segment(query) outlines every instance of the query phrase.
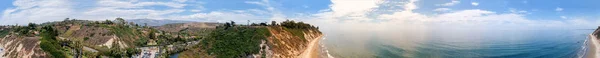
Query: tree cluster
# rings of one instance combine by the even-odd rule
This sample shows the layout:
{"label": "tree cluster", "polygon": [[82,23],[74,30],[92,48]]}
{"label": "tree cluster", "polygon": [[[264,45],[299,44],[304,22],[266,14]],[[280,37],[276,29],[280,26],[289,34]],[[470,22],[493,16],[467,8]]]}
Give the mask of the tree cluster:
{"label": "tree cluster", "polygon": [[296,22],[292,20],[288,20],[281,22],[280,25],[287,28],[298,29],[317,29],[317,28],[309,24],[307,24],[303,22]]}

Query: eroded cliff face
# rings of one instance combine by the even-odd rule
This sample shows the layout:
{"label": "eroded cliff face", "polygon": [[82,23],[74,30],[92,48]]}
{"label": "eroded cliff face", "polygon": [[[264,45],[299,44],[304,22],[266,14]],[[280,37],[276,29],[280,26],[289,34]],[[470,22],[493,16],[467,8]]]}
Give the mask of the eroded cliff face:
{"label": "eroded cliff face", "polygon": [[38,40],[42,37],[20,37],[13,35],[8,35],[0,39],[0,58],[48,58],[47,53],[46,53],[42,50],[41,49],[39,45],[40,41]]}
{"label": "eroded cliff face", "polygon": [[261,44],[261,49],[262,47],[261,53],[265,53],[264,57],[269,58],[296,58],[306,50],[310,43],[311,42],[315,39],[319,39],[320,38],[318,37],[323,35],[315,29],[311,29],[302,31],[303,37],[296,35],[292,34],[292,32],[285,29],[281,27],[270,27],[268,28],[271,34],[271,36],[267,38],[266,43],[263,43],[264,45]]}

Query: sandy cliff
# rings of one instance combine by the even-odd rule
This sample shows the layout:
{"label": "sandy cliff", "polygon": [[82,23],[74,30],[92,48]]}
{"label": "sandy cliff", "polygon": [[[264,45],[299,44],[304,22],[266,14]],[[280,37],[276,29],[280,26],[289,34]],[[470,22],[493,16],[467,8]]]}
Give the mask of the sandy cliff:
{"label": "sandy cliff", "polygon": [[40,39],[40,37],[20,37],[12,35],[8,35],[0,39],[0,58],[48,58],[48,56],[46,56],[46,52],[42,51],[39,45],[40,41],[37,39]]}
{"label": "sandy cliff", "polygon": [[265,57],[270,58],[297,58],[302,57],[302,54],[309,54],[312,52],[307,52],[315,49],[318,48],[318,41],[322,35],[318,30],[308,30],[304,32],[303,31],[304,37],[296,36],[295,36],[289,31],[287,31],[280,27],[269,27],[269,31],[271,32],[272,36],[268,37],[267,42],[268,47],[266,45],[264,51],[260,51],[266,53]]}

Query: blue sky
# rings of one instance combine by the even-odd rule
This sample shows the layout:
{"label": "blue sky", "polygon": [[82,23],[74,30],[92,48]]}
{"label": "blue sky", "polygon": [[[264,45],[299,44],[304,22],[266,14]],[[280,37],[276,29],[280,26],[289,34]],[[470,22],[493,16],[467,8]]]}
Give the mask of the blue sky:
{"label": "blue sky", "polygon": [[3,10],[0,19],[0,24],[4,25],[9,24],[15,24],[38,23],[63,20],[65,18],[72,18],[88,20],[100,20],[113,19],[117,17],[121,17],[127,19],[162,19],[181,20],[211,22],[238,21],[245,21],[250,20],[254,22],[280,21],[289,19],[294,20],[298,20],[325,26],[335,26],[345,24],[349,24],[364,25],[368,26],[373,25],[383,25],[379,27],[387,27],[395,25],[411,25],[415,24],[419,25],[436,26],[446,25],[470,27],[477,27],[486,28],[486,26],[505,26],[509,27],[520,26],[553,27],[570,27],[574,26],[584,28],[588,28],[597,26],[600,18],[600,4],[600,0],[241,0],[143,0],[81,0],[77,1],[69,0],[4,0],[0,2],[0,9]]}

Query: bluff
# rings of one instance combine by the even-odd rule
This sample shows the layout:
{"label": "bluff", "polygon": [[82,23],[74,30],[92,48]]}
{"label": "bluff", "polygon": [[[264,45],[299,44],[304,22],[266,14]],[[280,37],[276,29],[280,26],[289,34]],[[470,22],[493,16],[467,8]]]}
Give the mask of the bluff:
{"label": "bluff", "polygon": [[207,39],[203,40],[203,44],[199,44],[196,48],[185,51],[178,55],[182,58],[193,58],[197,57],[208,58],[245,58],[250,57],[259,58],[263,57],[268,58],[298,58],[306,50],[310,43],[319,38],[322,34],[317,27],[301,22],[287,21],[278,24],[274,22],[270,24],[263,23],[257,24],[252,24],[249,26],[235,26],[231,24],[236,22],[228,22],[221,26],[217,26],[215,31]]}

